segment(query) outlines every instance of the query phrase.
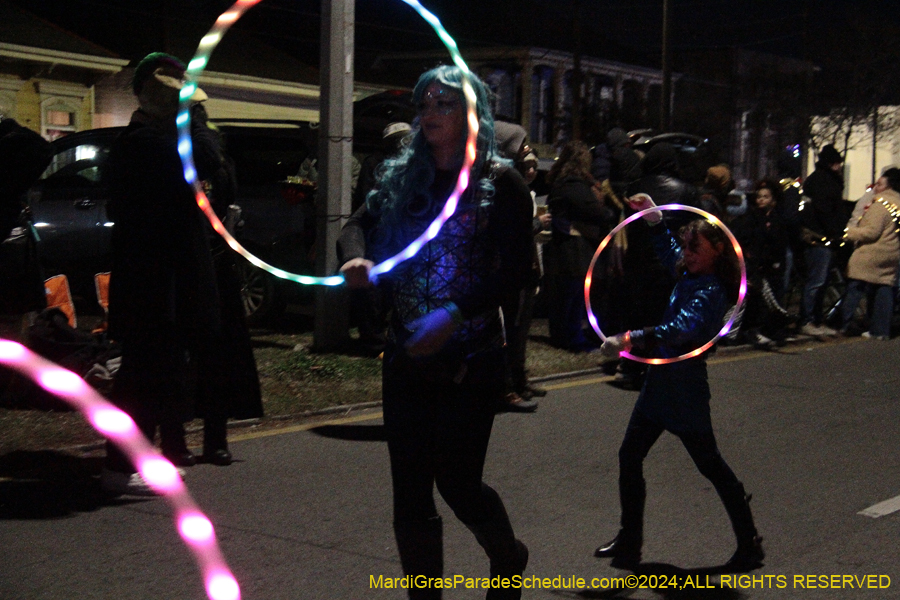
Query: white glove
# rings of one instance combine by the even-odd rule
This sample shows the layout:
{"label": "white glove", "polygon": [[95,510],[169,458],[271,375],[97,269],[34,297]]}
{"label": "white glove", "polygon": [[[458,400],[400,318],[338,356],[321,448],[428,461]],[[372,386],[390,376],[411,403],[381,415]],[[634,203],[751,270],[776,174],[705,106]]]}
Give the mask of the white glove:
{"label": "white glove", "polygon": [[[637,211],[641,211],[646,209],[653,208],[657,206],[649,195],[643,193],[639,193],[626,199],[630,206]],[[662,211],[654,211],[643,215],[643,218],[648,224],[653,225],[658,224],[662,218]]]}
{"label": "white glove", "polygon": [[631,346],[629,333],[625,333],[606,338],[601,347],[599,352],[601,362],[607,362],[619,359],[621,351],[627,351]]}

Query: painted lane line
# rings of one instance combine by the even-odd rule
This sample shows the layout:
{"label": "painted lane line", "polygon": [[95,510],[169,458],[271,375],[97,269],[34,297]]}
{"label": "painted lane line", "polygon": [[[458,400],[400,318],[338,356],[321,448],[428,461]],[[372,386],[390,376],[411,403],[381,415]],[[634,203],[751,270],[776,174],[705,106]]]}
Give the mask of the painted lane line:
{"label": "painted lane line", "polygon": [[895,497],[874,505],[859,512],[857,514],[873,518],[878,518],[900,510],[900,496]]}

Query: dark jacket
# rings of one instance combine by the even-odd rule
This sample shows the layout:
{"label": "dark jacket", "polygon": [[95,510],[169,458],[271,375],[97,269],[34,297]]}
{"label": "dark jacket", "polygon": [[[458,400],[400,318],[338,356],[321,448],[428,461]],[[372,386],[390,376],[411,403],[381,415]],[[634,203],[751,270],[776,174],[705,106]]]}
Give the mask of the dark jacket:
{"label": "dark jacket", "polygon": [[545,263],[545,272],[551,275],[559,275],[584,278],[595,250],[616,220],[616,213],[600,201],[594,194],[588,181],[574,176],[569,176],[555,182],[549,195],[547,204],[552,218],[552,239],[549,248],[545,248],[545,259],[549,253],[553,258]]}
{"label": "dark jacket", "polygon": [[43,309],[46,305],[42,271],[38,259],[36,238],[28,211],[24,210],[23,195],[49,164],[52,158],[52,149],[49,142],[33,131],[20,125],[12,119],[5,119],[0,122],[0,243],[0,314],[15,315]]}
{"label": "dark jacket", "polygon": [[767,214],[757,208],[752,209],[731,223],[731,230],[743,249],[748,276],[773,277],[780,277],[784,271],[786,250],[788,245],[788,230],[777,207]]}
{"label": "dark jacket", "polygon": [[[671,358],[693,351],[712,340],[724,324],[724,318],[731,303],[721,281],[714,275],[695,275],[685,274],[678,280],[661,323],[657,326],[631,332],[634,349],[655,357]],[[675,363],[650,366],[635,409],[658,424],[675,433],[712,431],[709,403],[710,397],[706,360],[708,351]],[[656,226],[652,238],[662,263],[673,273],[681,252],[671,235],[667,235],[662,226]]]}
{"label": "dark jacket", "polygon": [[813,233],[830,240],[837,240],[841,238],[853,206],[843,201],[844,180],[841,174],[832,170],[828,165],[818,162],[814,171],[803,183],[803,195],[809,198],[810,202],[803,209],[800,214],[802,224]]}
{"label": "dark jacket", "polygon": [[[528,189],[517,170],[500,167],[493,182],[495,190],[488,204],[464,195],[456,211],[444,225],[436,237],[428,243],[414,256],[380,277],[378,281],[392,307],[390,335],[393,343],[400,347],[410,335],[408,324],[415,319],[452,302],[458,306],[464,320],[444,349],[435,356],[420,362],[451,364],[467,356],[498,349],[502,346],[502,331],[498,309],[510,295],[526,288],[531,271],[533,246],[532,219],[533,206]],[[343,228],[338,244],[338,254],[341,263],[360,257],[381,261],[387,257],[374,254],[370,242],[381,221],[372,214],[364,203]],[[457,172],[439,171],[430,191],[431,196],[446,198],[452,190],[456,181]],[[423,231],[437,212],[423,222]],[[386,361],[385,370],[392,368]]]}

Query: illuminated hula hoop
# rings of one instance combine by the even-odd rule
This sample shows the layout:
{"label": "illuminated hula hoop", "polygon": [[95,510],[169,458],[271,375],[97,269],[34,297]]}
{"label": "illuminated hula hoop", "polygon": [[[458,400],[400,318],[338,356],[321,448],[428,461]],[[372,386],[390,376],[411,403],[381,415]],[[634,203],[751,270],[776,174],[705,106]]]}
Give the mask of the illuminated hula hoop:
{"label": "illuminated hula hoop", "polygon": [[219,548],[212,524],[193,500],[175,467],[158,453],[149,441],[145,438],[129,415],[112,405],[76,374],[35,354],[17,342],[0,339],[0,365],[5,365],[29,378],[45,390],[61,398],[82,413],[94,428],[113,442],[128,456],[146,482],[169,502],[174,512],[176,527],[182,539],[192,552],[203,577],[206,592],[209,600],[240,600],[240,589]]}
{"label": "illuminated hula hoop", "polygon": [[701,354],[713,346],[718,339],[728,334],[741,312],[747,289],[746,268],[742,250],[738,242],[732,233],[722,221],[713,215],[701,209],[679,204],[669,204],[660,206],[648,208],[636,213],[619,223],[603,240],[593,255],[584,283],[584,297],[588,319],[593,329],[604,342],[606,337],[600,328],[596,317],[592,310],[590,299],[590,293],[593,271],[599,256],[615,235],[630,223],[651,212],[673,210],[681,210],[695,213],[702,216],[720,228],[727,236],[731,242],[739,262],[741,276],[738,299],[727,322],[710,341],[690,352],[672,358],[647,358],[634,355],[626,351],[620,352],[620,356],[639,362],[656,365],[668,364],[681,361]]}
{"label": "illuminated hula hoop", "polygon": [[[239,0],[220,16],[210,31],[202,38],[195,55],[188,65],[186,73],[188,81],[180,91],[180,106],[176,121],[178,129],[178,150],[183,164],[185,180],[192,186],[197,203],[216,231],[230,247],[255,266],[268,272],[277,277],[306,285],[318,285],[335,286],[344,283],[343,275],[318,277],[296,274],[274,267],[250,253],[228,232],[213,211],[198,179],[193,159],[192,145],[190,133],[190,99],[197,88],[197,80],[207,65],[212,52],[226,32],[245,12],[262,0]],[[437,235],[444,224],[456,211],[461,194],[467,189],[476,155],[476,141],[480,123],[476,111],[477,98],[468,76],[471,72],[463,60],[456,43],[443,27],[437,17],[426,9],[417,0],[401,0],[417,11],[433,28],[449,51],[453,61],[463,72],[463,90],[467,109],[468,131],[464,161],[455,187],[440,213],[423,233],[399,253],[374,266],[370,271],[370,279],[389,271],[398,264],[416,255],[423,246]]]}

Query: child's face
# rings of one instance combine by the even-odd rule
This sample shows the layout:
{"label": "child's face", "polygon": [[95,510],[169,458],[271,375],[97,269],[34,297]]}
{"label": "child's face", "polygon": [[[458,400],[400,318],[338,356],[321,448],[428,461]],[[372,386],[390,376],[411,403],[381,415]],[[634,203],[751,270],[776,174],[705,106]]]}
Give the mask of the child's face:
{"label": "child's face", "polygon": [[771,191],[767,188],[762,188],[757,191],[756,198],[756,204],[758,208],[764,211],[767,211],[774,206],[775,202]]}
{"label": "child's face", "polygon": [[724,249],[723,243],[719,243],[714,246],[707,238],[700,234],[689,234],[684,236],[683,259],[685,267],[690,274],[695,275],[700,275],[711,274],[715,272],[715,262]]}

